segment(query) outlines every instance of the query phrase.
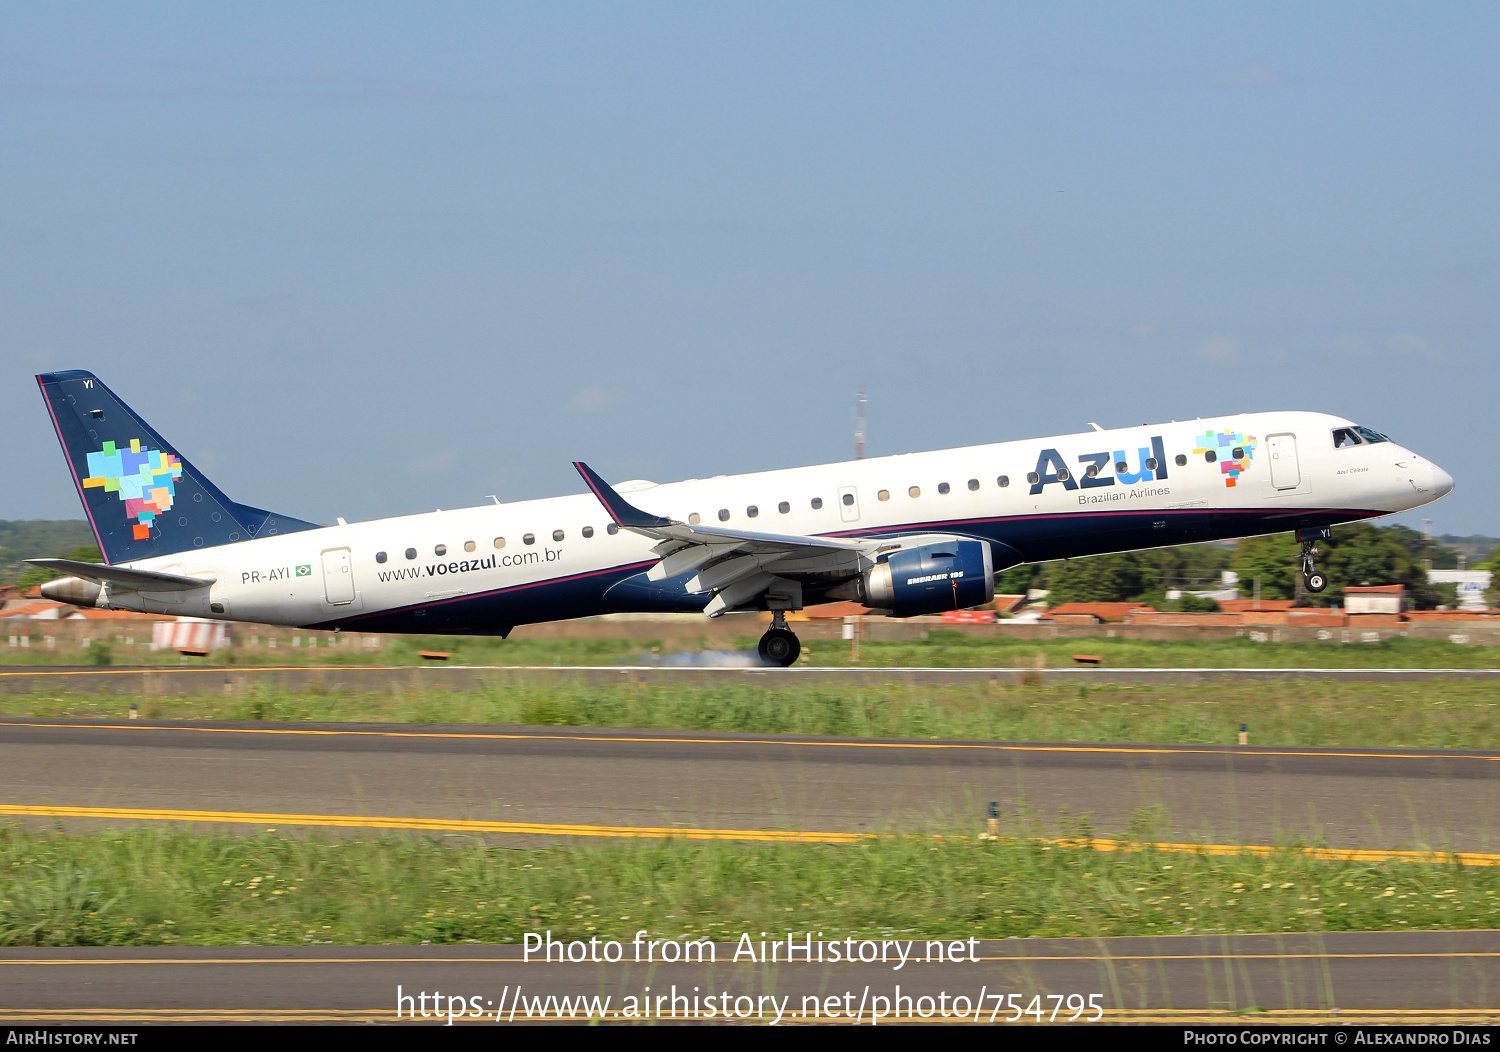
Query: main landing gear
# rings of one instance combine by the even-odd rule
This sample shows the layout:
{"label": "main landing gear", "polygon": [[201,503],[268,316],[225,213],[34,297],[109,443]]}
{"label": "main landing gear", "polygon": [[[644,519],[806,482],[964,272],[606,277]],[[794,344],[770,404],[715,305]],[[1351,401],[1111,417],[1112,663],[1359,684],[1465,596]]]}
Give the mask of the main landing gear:
{"label": "main landing gear", "polygon": [[766,664],[781,667],[790,667],[800,655],[801,647],[797,636],[787,628],[784,611],[775,610],[771,627],[761,638],[758,645],[758,654]]}
{"label": "main landing gear", "polygon": [[1301,562],[1305,589],[1312,593],[1320,593],[1326,589],[1328,582],[1326,575],[1315,568],[1314,557],[1320,551],[1315,547],[1313,539],[1302,539],[1301,554]]}

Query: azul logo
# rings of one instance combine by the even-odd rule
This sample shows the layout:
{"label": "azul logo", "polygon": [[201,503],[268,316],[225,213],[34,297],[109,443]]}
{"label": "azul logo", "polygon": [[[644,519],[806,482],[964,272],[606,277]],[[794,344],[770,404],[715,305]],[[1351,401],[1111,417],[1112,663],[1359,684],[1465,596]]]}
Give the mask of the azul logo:
{"label": "azul logo", "polygon": [[1257,442],[1256,436],[1229,431],[1216,432],[1209,430],[1195,439],[1197,446],[1193,451],[1194,455],[1209,454],[1219,463],[1225,478],[1226,487],[1235,487],[1239,475],[1249,468]]}
{"label": "azul logo", "polygon": [[1139,447],[1135,450],[1137,469],[1132,472],[1125,450],[1103,451],[1081,455],[1077,461],[1085,467],[1077,474],[1068,468],[1064,459],[1056,449],[1043,449],[1039,455],[1035,471],[1029,477],[1031,495],[1040,494],[1048,484],[1061,483],[1066,490],[1089,489],[1111,487],[1117,482],[1128,485],[1146,481],[1165,480],[1167,475],[1163,441],[1160,436],[1152,436],[1149,447]]}
{"label": "azul logo", "polygon": [[120,448],[114,441],[103,442],[101,451],[87,454],[88,477],[83,479],[84,488],[101,488],[114,494],[125,503],[126,518],[134,517],[133,537],[138,540],[148,539],[157,515],[170,511],[175,499],[175,482],[181,478],[182,466],[176,455],[148,449],[137,439],[131,439],[128,448]]}

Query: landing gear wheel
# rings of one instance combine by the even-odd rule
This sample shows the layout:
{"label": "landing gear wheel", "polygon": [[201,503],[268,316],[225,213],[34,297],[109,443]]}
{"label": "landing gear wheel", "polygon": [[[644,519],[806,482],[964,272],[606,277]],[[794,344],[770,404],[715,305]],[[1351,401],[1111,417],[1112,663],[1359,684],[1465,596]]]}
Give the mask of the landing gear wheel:
{"label": "landing gear wheel", "polygon": [[759,657],[769,665],[784,667],[790,667],[799,657],[801,649],[799,640],[794,633],[786,629],[771,628],[761,638],[758,645]]}
{"label": "landing gear wheel", "polygon": [[1310,540],[1303,540],[1300,557],[1302,565],[1303,583],[1306,591],[1310,593],[1320,593],[1327,587],[1328,581],[1326,574],[1316,570],[1314,560],[1319,551]]}

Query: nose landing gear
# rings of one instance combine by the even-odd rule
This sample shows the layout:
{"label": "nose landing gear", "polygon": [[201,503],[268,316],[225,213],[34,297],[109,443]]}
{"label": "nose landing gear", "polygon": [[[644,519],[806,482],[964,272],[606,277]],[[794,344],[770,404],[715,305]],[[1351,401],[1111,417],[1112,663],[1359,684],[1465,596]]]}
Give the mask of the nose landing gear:
{"label": "nose landing gear", "polygon": [[1315,568],[1314,558],[1319,552],[1314,542],[1319,539],[1325,539],[1331,536],[1331,530],[1327,528],[1316,530],[1298,530],[1296,535],[1301,544],[1301,552],[1300,556],[1305,589],[1312,593],[1320,593],[1326,589],[1328,582],[1327,576]]}
{"label": "nose landing gear", "polygon": [[760,658],[770,666],[789,667],[798,659],[801,650],[800,642],[795,634],[787,628],[784,611],[777,610],[773,612],[772,626],[761,638],[757,647]]}

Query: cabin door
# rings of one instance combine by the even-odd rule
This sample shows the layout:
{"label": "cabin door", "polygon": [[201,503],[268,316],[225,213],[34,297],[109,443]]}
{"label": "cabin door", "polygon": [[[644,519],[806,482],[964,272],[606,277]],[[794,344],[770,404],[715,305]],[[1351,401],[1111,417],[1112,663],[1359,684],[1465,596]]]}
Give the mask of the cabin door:
{"label": "cabin door", "polygon": [[355,599],[355,590],[353,581],[350,548],[338,548],[322,552],[322,564],[326,601],[332,605],[348,604]]}
{"label": "cabin door", "polygon": [[1285,434],[1267,436],[1267,446],[1272,484],[1276,490],[1290,490],[1297,489],[1301,482],[1300,470],[1295,435]]}

